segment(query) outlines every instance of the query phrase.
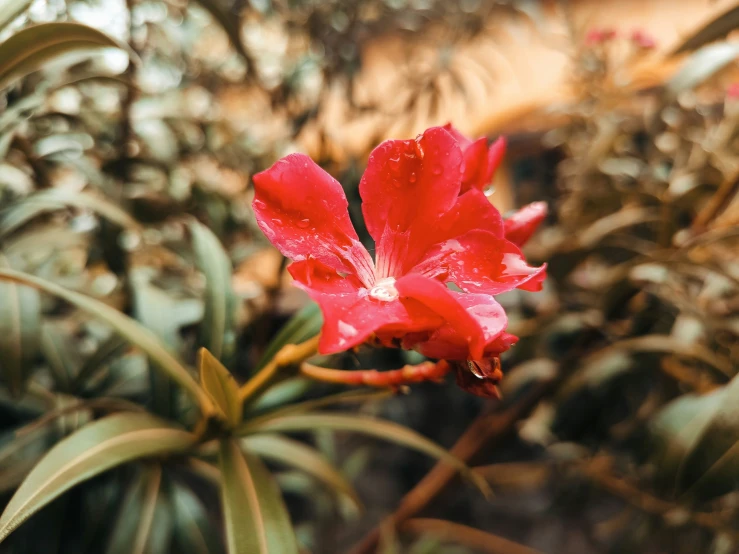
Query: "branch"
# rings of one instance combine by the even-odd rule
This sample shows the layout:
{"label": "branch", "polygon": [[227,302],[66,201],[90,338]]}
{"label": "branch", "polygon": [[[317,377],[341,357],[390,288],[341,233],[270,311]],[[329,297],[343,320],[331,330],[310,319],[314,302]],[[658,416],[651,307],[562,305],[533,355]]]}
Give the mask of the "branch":
{"label": "branch", "polygon": [[429,535],[445,541],[451,542],[489,554],[541,554],[539,551],[519,544],[499,536],[464,525],[443,520],[427,518],[415,518],[407,521],[402,525],[400,530],[418,535]]}
{"label": "branch", "polygon": [[[506,437],[514,428],[515,423],[526,417],[538,403],[552,388],[554,383],[550,381],[537,385],[517,402],[501,412],[490,413],[487,409],[473,421],[451,450],[452,454],[459,459],[466,462],[482,448]],[[419,512],[434,498],[438,495],[457,473],[456,469],[442,462],[438,462],[411,491],[404,496],[395,512],[371,531],[351,550],[351,554],[370,554],[376,547],[381,535],[381,529],[390,527],[394,528],[399,526]]]}

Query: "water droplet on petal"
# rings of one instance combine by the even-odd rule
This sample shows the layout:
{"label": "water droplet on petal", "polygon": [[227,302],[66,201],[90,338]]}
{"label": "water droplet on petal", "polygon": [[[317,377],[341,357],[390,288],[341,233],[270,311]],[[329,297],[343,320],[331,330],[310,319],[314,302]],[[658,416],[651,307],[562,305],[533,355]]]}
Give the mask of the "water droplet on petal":
{"label": "water droplet on petal", "polygon": [[273,218],[272,221],[275,225],[282,225],[282,220],[278,218]]}
{"label": "water droplet on petal", "polygon": [[302,229],[307,229],[310,224],[310,220],[308,219],[304,219],[297,222],[297,226]]}
{"label": "water droplet on petal", "polygon": [[473,374],[473,375],[479,379],[481,379],[485,378],[485,376],[482,370],[475,361],[469,360],[468,359],[467,364],[469,369]]}
{"label": "water droplet on petal", "polygon": [[400,164],[400,157],[396,157],[394,158],[390,158],[388,161],[389,166],[392,171],[396,172],[399,170]]}
{"label": "water droplet on petal", "polygon": [[488,197],[494,194],[495,190],[495,187],[493,186],[487,186],[483,191],[484,195],[487,197]]}
{"label": "water droplet on petal", "polygon": [[432,171],[434,175],[441,175],[443,172],[441,165],[437,164],[436,163],[433,167]]}
{"label": "water droplet on petal", "polygon": [[411,183],[415,183],[417,179],[416,175],[415,173],[411,173],[411,174],[409,177],[409,182]]}

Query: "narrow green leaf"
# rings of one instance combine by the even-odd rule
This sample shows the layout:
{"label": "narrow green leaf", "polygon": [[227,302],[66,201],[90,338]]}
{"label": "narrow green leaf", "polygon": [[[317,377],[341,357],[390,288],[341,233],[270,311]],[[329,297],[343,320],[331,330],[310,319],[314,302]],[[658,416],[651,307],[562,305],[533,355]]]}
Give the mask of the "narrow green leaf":
{"label": "narrow green leaf", "polygon": [[141,554],[170,554],[172,551],[172,544],[174,528],[173,508],[168,494],[160,494],[157,499],[150,533],[147,544]]}
{"label": "narrow green leaf", "polygon": [[700,432],[686,455],[680,474],[680,489],[703,498],[711,498],[736,490],[736,484],[739,479],[739,377],[734,377],[727,385],[712,394],[702,397],[701,412],[695,419],[707,421],[700,428]]}
{"label": "narrow green leaf", "polygon": [[0,3],[0,30],[23,12],[30,6],[32,0],[2,0]]}
{"label": "narrow green leaf", "polygon": [[107,470],[133,460],[153,456],[182,452],[194,443],[196,438],[193,434],[173,427],[169,424],[149,414],[128,412],[112,415],[89,424],[55,445],[33,469],[15,493],[0,517],[0,542],[34,513],[74,486]]}
{"label": "narrow green leaf", "polygon": [[273,477],[259,459],[248,453],[242,453],[237,443],[233,440],[223,440],[220,445],[221,495],[229,554],[282,554],[299,553],[293,529],[279,489]]}
{"label": "narrow green leaf", "polygon": [[77,391],[77,388],[85,385],[88,380],[95,376],[96,372],[104,367],[121,354],[129,347],[127,342],[119,335],[114,333],[100,345],[96,351],[85,361],[74,380],[73,389]]}
{"label": "narrow green leaf", "polygon": [[171,491],[171,501],[173,506],[175,551],[181,554],[216,554],[224,551],[216,537],[206,508],[197,496],[188,488],[174,481]]}
{"label": "narrow green leaf", "polygon": [[735,60],[739,54],[739,44],[723,42],[703,47],[691,55],[683,66],[666,84],[666,90],[669,98],[674,98],[684,91],[693,89]]}
{"label": "narrow green leaf", "polygon": [[216,406],[220,408],[231,426],[236,426],[241,422],[243,404],[240,399],[238,386],[232,374],[205,348],[201,348],[199,352],[200,364],[200,378],[202,387],[210,395]]}
{"label": "narrow green leaf", "polygon": [[[180,298],[152,284],[152,273],[143,269],[129,271],[129,280],[133,296],[133,317],[156,335],[171,352],[178,353],[183,348],[180,333],[181,327],[199,321],[202,315],[202,305],[198,300],[190,298]],[[149,372],[149,378],[152,391],[152,403],[154,412],[166,418],[172,418],[178,411],[176,388],[172,379],[153,368]]]}
{"label": "narrow green leaf", "polygon": [[332,465],[330,461],[317,450],[301,442],[275,434],[258,434],[241,439],[242,444],[250,451],[259,456],[303,471],[321,482],[334,492],[349,500],[357,512],[361,509],[361,502],[353,487],[336,467]]}
{"label": "narrow green leaf", "polygon": [[[40,349],[41,313],[41,301],[37,290],[14,283],[6,282],[0,284],[0,376],[12,394],[20,395],[24,387],[24,383],[30,374],[31,366]],[[4,269],[7,265],[4,257],[0,255],[0,270]]]}
{"label": "narrow green leaf", "polygon": [[319,333],[323,322],[322,314],[317,304],[313,302],[311,302],[300,310],[286,323],[269,344],[255,370],[260,369],[270,361],[281,348],[287,344],[297,344],[303,342]]}
{"label": "narrow green leaf", "polygon": [[240,434],[287,432],[299,432],[314,431],[318,429],[328,429],[336,431],[348,431],[368,435],[413,449],[439,459],[454,467],[476,483],[486,493],[489,488],[460,460],[445,449],[411,429],[395,423],[364,416],[341,414],[299,413],[301,414],[290,414],[279,417],[261,419],[258,423],[248,422],[239,429]]}
{"label": "narrow green leaf", "polygon": [[30,286],[56,296],[74,305],[78,308],[105,322],[121,335],[148,355],[158,367],[184,388],[199,404],[205,415],[209,415],[212,411],[212,403],[208,396],[191,376],[187,369],[145,328],[136,321],[115,309],[93,298],[65,288],[43,279],[14,270],[0,268],[0,281],[7,281]]}
{"label": "narrow green leaf", "polygon": [[205,304],[205,312],[201,326],[201,342],[218,360],[231,355],[235,341],[235,318],[236,298],[232,288],[232,263],[218,238],[212,231],[194,219],[189,225],[192,238],[196,266],[206,277]]}
{"label": "narrow green leaf", "polygon": [[23,29],[12,36],[0,45],[0,89],[4,88],[16,79],[26,76],[46,64],[64,55],[72,53],[84,53],[97,49],[108,47],[119,48],[131,54],[130,49],[124,44],[119,42],[96,29],[81,24],[66,22],[40,24]]}
{"label": "narrow green leaf", "polygon": [[700,438],[724,400],[726,388],[723,387],[706,395],[686,394],[681,396],[669,403],[657,413],[650,423],[650,431],[654,440],[650,444],[653,451],[653,459],[658,470],[658,479],[670,492],[681,491],[685,461],[690,452],[694,450]]}
{"label": "narrow green leaf", "polygon": [[41,331],[41,349],[53,374],[57,390],[64,392],[71,392],[72,385],[78,366],[75,359],[77,352],[73,347],[72,337],[64,330],[60,324],[47,321],[42,324]]}
{"label": "narrow green leaf", "polygon": [[106,554],[142,554],[151,533],[155,510],[160,491],[162,473],[161,466],[156,465],[144,468],[139,476],[131,483],[122,503],[112,531]]}
{"label": "narrow green leaf", "polygon": [[60,188],[51,188],[28,196],[9,206],[2,211],[2,217],[0,221],[0,238],[5,237],[40,214],[69,207],[90,210],[123,228],[134,230],[140,230],[140,224],[117,205],[104,198],[86,191],[76,192]]}
{"label": "narrow green leaf", "polygon": [[372,389],[366,390],[351,390],[293,404],[285,405],[265,414],[249,418],[248,426],[253,427],[258,427],[264,422],[272,419],[295,414],[309,412],[322,408],[346,404],[362,404],[366,402],[382,400],[390,397],[396,394],[392,391]]}
{"label": "narrow green leaf", "polygon": [[290,378],[284,380],[271,386],[254,401],[247,406],[250,412],[258,412],[283,406],[291,402],[304,395],[316,382],[300,376],[296,377]]}

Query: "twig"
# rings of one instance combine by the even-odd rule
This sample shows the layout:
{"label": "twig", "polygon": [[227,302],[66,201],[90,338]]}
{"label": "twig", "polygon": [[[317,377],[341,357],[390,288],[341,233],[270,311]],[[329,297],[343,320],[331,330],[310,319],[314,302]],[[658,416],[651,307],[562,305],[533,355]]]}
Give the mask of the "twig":
{"label": "twig", "polygon": [[282,347],[272,359],[255,375],[240,388],[239,393],[240,399],[243,401],[255,394],[258,391],[273,377],[280,368],[301,363],[304,360],[312,356],[316,353],[320,335],[318,335],[300,344],[288,344]]}
{"label": "twig", "polygon": [[705,206],[697,215],[692,224],[692,230],[699,233],[704,231],[707,225],[722,212],[726,208],[733,197],[739,193],[739,171],[736,171],[723,181],[718,189]]}
{"label": "twig", "polygon": [[427,361],[416,365],[406,365],[402,368],[394,370],[380,371],[374,369],[364,370],[339,370],[320,367],[306,362],[302,362],[300,370],[303,375],[312,379],[324,382],[349,385],[363,385],[382,388],[394,388],[413,383],[418,383],[426,381],[441,381],[451,369],[446,361],[442,360],[436,363]]}
{"label": "twig", "polygon": [[[538,384],[537,386],[517,402],[501,412],[490,413],[487,409],[473,421],[451,450],[454,456],[466,462],[483,447],[503,438],[511,432],[516,422],[526,417],[537,404],[553,387],[553,381]],[[378,544],[382,527],[389,525],[397,527],[420,511],[448,484],[457,473],[457,469],[442,462],[438,462],[411,491],[406,494],[400,502],[396,511],[370,532],[351,550],[351,554],[370,554]]]}
{"label": "twig", "polygon": [[443,520],[426,518],[416,518],[407,521],[401,527],[402,531],[420,535],[428,535],[457,544],[484,552],[488,554],[541,554],[538,550],[530,548],[493,534],[464,525]]}
{"label": "twig", "polygon": [[654,496],[615,476],[610,471],[610,464],[607,458],[600,456],[580,465],[583,474],[589,478],[592,483],[611,494],[620,498],[643,512],[666,518],[673,514],[685,513],[686,521],[715,532],[725,533],[732,536],[735,540],[739,540],[739,532],[730,528],[724,520],[712,513],[691,511],[688,507],[682,506]]}

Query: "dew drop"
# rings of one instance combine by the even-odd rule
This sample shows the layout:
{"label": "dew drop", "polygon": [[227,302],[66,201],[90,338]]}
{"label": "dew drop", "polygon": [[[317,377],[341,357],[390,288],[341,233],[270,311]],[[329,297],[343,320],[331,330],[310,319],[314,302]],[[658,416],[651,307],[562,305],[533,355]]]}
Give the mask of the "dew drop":
{"label": "dew drop", "polygon": [[410,184],[411,183],[415,183],[417,179],[416,175],[415,173],[411,173],[411,174],[409,177]]}
{"label": "dew drop", "polygon": [[473,375],[479,379],[481,379],[485,378],[485,376],[478,364],[474,361],[470,360],[467,361],[468,367],[473,374]]}
{"label": "dew drop", "polygon": [[308,219],[304,219],[297,222],[297,226],[302,229],[307,229],[310,224],[310,220]]}
{"label": "dew drop", "polygon": [[399,170],[400,164],[400,157],[396,157],[394,158],[390,158],[388,162],[389,165],[392,171],[396,172]]}
{"label": "dew drop", "polygon": [[493,195],[495,191],[495,187],[491,185],[491,186],[486,187],[483,191],[484,195],[487,197],[489,197]]}
{"label": "dew drop", "polygon": [[272,221],[275,225],[282,225],[282,220],[278,218],[273,218]]}
{"label": "dew drop", "polygon": [[441,175],[443,171],[441,165],[437,164],[436,163],[433,167],[432,171],[434,175]]}

